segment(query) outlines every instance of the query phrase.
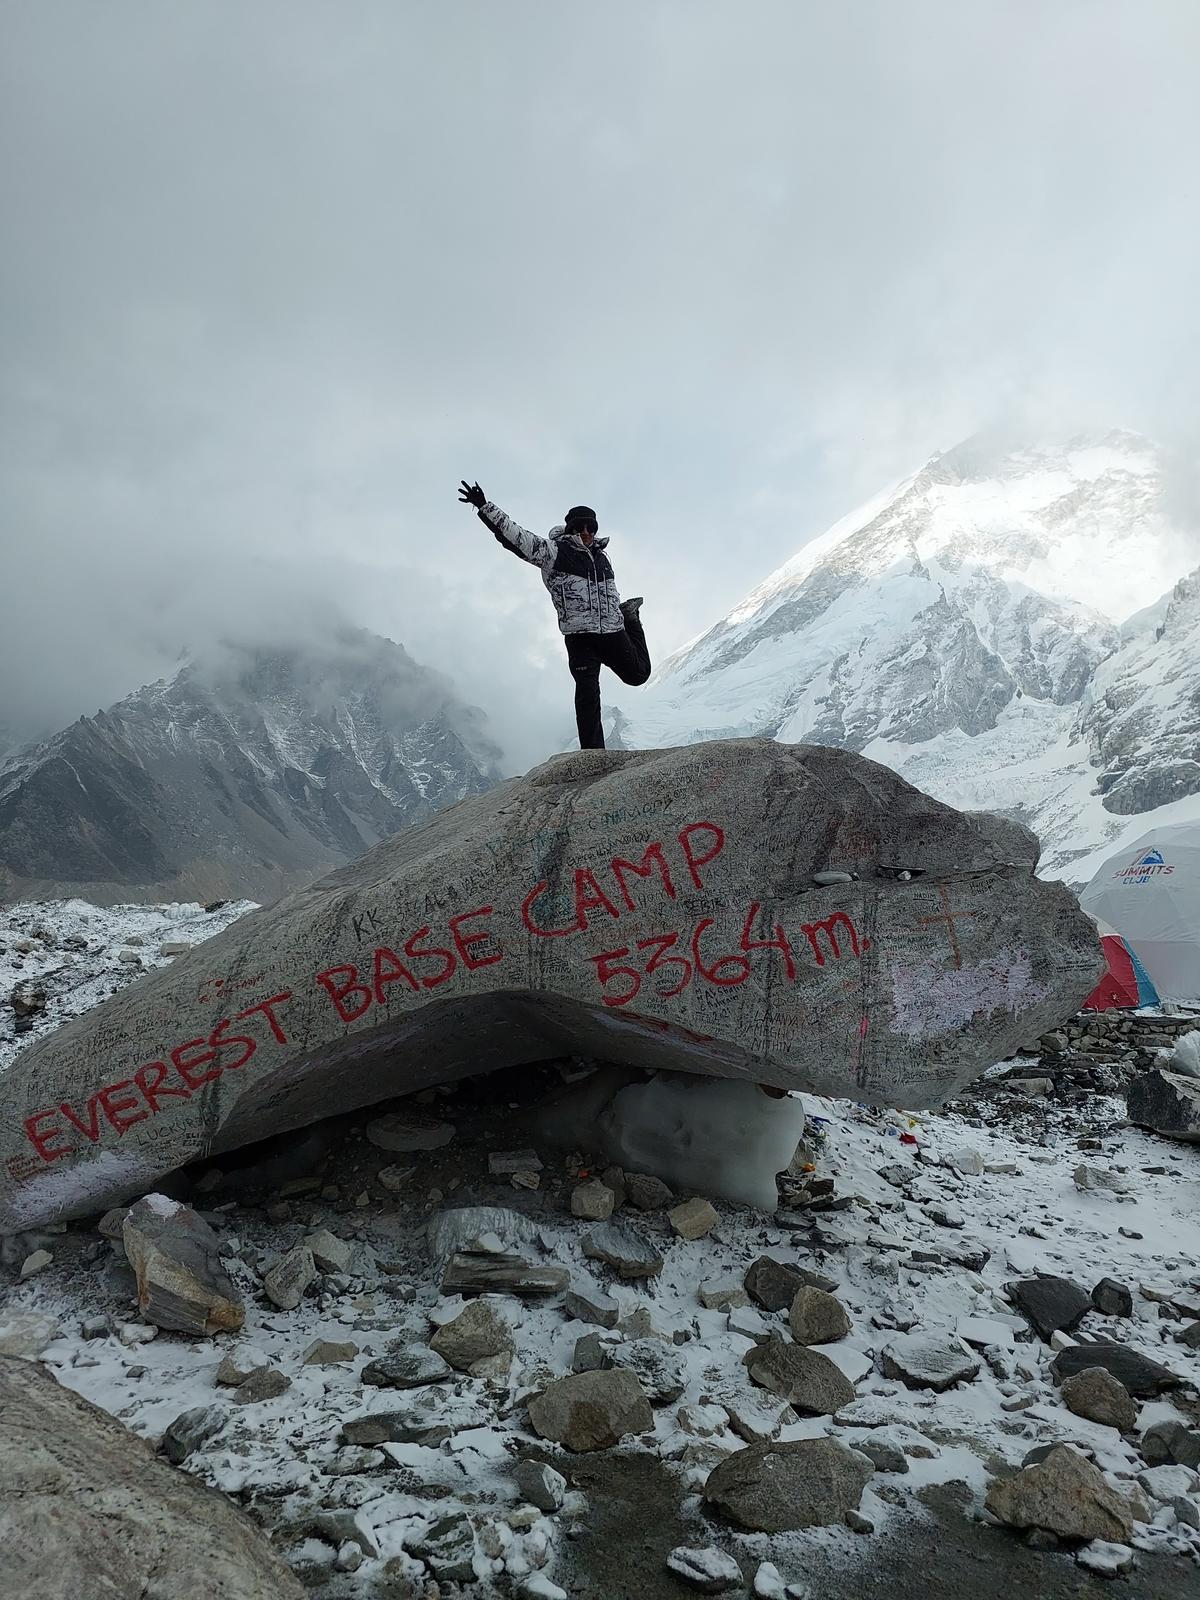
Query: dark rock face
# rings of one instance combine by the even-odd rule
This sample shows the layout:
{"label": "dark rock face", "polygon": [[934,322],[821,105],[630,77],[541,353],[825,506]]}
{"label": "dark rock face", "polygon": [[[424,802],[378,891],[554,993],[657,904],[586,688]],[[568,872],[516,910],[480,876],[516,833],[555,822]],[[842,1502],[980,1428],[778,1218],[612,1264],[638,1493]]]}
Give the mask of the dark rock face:
{"label": "dark rock face", "polygon": [[1191,1143],[1200,1142],[1200,1080],[1155,1069],[1134,1079],[1127,1092],[1127,1110],[1131,1121],[1167,1137]]}
{"label": "dark rock face", "polygon": [[[23,1052],[4,1076],[9,1115],[0,1131],[0,1230],[13,1231],[121,1197],[184,1162],[465,1074],[577,1052],[642,1067],[909,1106],[936,1103],[1076,1008],[1102,970],[1097,933],[1069,890],[1008,859],[1009,839],[920,793],[887,769],[840,750],[749,740],[644,752],[578,751],[403,833],[293,897],[254,913]],[[237,999],[196,1006],[201,988]],[[816,882],[834,862],[846,879]],[[654,1260],[615,1269],[654,1272]]]}
{"label": "dark rock face", "polygon": [[99,904],[128,900],[240,898],[271,900],[497,780],[496,752],[480,734],[480,714],[456,700],[445,684],[386,639],[348,631],[327,645],[270,655],[231,651],[220,670],[186,666],[172,682],[149,685],[94,718],[84,718],[40,746],[10,757],[0,772],[0,897],[80,896]]}
{"label": "dark rock face", "polygon": [[1056,1331],[1070,1333],[1093,1308],[1091,1296],[1079,1286],[1069,1280],[1047,1275],[1019,1281],[1011,1285],[1009,1291],[1014,1302],[1045,1341]]}
{"label": "dark rock face", "polygon": [[1168,1389],[1179,1387],[1183,1381],[1161,1364],[1124,1345],[1090,1342],[1071,1346],[1058,1353],[1052,1364],[1052,1372],[1060,1384],[1065,1378],[1093,1367],[1103,1368],[1135,1397],[1148,1398]]}

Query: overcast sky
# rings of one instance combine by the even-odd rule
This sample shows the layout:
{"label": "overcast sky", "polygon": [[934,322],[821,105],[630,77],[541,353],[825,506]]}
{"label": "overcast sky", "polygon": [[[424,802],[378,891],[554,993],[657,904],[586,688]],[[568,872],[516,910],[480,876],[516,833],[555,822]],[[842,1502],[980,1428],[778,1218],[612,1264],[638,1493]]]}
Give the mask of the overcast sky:
{"label": "overcast sky", "polygon": [[484,707],[517,768],[569,739],[571,683],[537,571],[505,555],[454,494],[464,474],[526,525],[543,532],[578,500],[597,507],[623,593],[645,593],[647,632],[660,656],[706,626],[853,503],[985,424],[1014,416],[1033,431],[1120,424],[1193,444],[1200,410],[1200,7],[1195,0],[720,0],[607,0],[603,6],[532,0],[329,0],[3,0],[0,73],[1,329],[0,714],[21,735],[47,731],[166,671],[184,648],[225,635],[303,636],[337,614],[397,638]]}

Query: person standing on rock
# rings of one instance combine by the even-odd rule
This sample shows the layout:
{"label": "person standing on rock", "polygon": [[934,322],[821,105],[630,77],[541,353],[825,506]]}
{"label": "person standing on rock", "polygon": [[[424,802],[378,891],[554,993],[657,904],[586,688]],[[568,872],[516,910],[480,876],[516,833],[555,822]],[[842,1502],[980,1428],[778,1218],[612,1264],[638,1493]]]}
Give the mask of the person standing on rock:
{"label": "person standing on rock", "polygon": [[599,674],[604,665],[632,687],[645,683],[652,670],[640,614],[642,596],[621,602],[606,551],[608,538],[597,538],[598,524],[595,512],[588,506],[574,506],[545,539],[522,528],[485,496],[479,485],[461,481],[459,500],[472,506],[502,546],[539,569],[555,606],[575,686],[575,708],[581,749],[604,749]]}

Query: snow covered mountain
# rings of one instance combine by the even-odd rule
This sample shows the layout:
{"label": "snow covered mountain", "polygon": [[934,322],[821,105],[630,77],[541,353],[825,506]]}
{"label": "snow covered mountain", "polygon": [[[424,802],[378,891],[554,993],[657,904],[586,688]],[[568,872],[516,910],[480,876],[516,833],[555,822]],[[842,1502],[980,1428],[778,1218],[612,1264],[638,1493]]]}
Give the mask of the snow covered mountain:
{"label": "snow covered mountain", "polygon": [[1002,810],[1031,824],[1044,838],[1046,870],[1079,881],[1089,854],[1149,825],[1145,812],[1167,805],[1200,815],[1200,581],[1176,582],[1200,561],[1200,528],[1172,513],[1169,460],[1150,440],[1120,430],[1102,438],[1028,447],[980,436],[940,456],[805,547],[715,626],[664,663],[641,694],[618,696],[613,735],[626,745],[663,745],[753,734],[846,746],[891,766],[928,791],[957,805]]}
{"label": "snow covered mountain", "polygon": [[380,839],[496,782],[498,752],[482,734],[482,714],[458,700],[446,683],[389,640],[349,629],[321,643],[267,653],[231,645],[209,663],[197,662],[0,763],[0,899],[76,895],[97,904],[136,900],[271,899],[358,855]]}

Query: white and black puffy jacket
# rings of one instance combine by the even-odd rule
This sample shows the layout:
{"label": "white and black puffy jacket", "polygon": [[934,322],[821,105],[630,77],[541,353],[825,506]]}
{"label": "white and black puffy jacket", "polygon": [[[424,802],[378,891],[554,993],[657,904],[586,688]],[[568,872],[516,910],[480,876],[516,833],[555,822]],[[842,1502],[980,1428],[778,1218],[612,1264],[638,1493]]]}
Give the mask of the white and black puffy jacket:
{"label": "white and black puffy jacket", "polygon": [[539,567],[556,609],[562,634],[621,632],[625,625],[612,568],[606,553],[608,538],[595,538],[589,548],[575,535],[568,535],[564,525],[553,527],[545,539],[519,526],[500,508],[488,501],[478,514],[494,534],[499,543],[523,559]]}

